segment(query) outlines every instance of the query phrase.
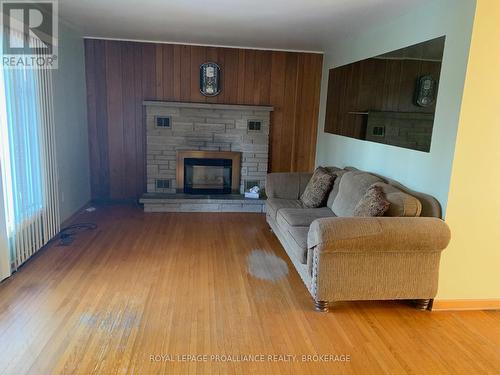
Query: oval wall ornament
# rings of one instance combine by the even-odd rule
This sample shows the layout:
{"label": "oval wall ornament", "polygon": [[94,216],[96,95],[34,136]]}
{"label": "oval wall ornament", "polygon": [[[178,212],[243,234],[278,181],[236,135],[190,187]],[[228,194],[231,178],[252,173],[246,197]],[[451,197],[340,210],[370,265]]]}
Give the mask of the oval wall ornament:
{"label": "oval wall ornament", "polygon": [[203,95],[208,96],[217,96],[220,92],[220,70],[219,66],[215,63],[211,62],[206,62],[200,66],[200,91]]}
{"label": "oval wall ornament", "polygon": [[437,82],[431,75],[426,75],[418,78],[417,83],[415,101],[418,106],[423,107],[428,107],[434,104],[436,96]]}

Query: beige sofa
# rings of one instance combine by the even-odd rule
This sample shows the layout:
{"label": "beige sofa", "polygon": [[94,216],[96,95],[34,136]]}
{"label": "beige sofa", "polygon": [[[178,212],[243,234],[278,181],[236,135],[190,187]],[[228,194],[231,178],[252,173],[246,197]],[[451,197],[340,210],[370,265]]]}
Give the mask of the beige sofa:
{"label": "beige sofa", "polygon": [[[415,301],[421,309],[427,309],[437,293],[438,274],[441,251],[447,247],[450,237],[450,230],[441,218],[441,209],[437,200],[428,195],[409,190],[395,181],[351,168],[342,169],[330,167],[337,177],[325,207],[315,208],[304,208],[299,199],[312,174],[308,173],[272,173],[267,176],[266,187],[266,215],[267,221],[287,252],[296,269],[312,296],[317,310],[327,311],[333,301],[360,300],[389,300],[402,299]],[[372,184],[380,185],[391,205],[385,217],[352,217],[353,208]]]}

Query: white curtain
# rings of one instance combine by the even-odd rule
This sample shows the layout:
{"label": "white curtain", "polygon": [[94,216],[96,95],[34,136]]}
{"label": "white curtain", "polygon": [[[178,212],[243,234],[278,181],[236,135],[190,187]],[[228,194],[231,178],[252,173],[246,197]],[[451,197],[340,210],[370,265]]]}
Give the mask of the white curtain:
{"label": "white curtain", "polygon": [[[55,154],[54,123],[52,95],[52,73],[49,68],[27,68],[3,69],[1,105],[2,110],[1,145],[3,202],[11,264],[13,269],[16,269],[58,233],[60,224],[58,215],[57,174]],[[24,37],[19,33],[18,38]]]}

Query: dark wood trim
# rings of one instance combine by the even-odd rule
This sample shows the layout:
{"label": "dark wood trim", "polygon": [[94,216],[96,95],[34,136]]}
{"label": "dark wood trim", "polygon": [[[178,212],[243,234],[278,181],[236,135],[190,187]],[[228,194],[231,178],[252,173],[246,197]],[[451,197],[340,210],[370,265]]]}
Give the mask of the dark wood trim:
{"label": "dark wood trim", "polygon": [[434,300],[431,307],[432,311],[446,311],[487,310],[500,310],[500,299],[437,299],[439,300]]}

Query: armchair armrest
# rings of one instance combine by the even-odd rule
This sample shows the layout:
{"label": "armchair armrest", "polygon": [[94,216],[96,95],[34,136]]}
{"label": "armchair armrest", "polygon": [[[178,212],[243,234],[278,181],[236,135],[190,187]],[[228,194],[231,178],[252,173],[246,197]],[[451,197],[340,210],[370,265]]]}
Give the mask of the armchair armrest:
{"label": "armchair armrest", "polygon": [[265,191],[268,198],[299,199],[313,173],[299,172],[294,172],[292,173],[271,173],[267,175],[266,180]]}
{"label": "armchair armrest", "polygon": [[437,252],[446,248],[450,240],[450,231],[446,223],[440,219],[423,217],[335,217],[318,219],[311,224],[308,234],[308,248],[319,248],[322,253],[368,253],[381,252],[385,253],[392,252]]}

